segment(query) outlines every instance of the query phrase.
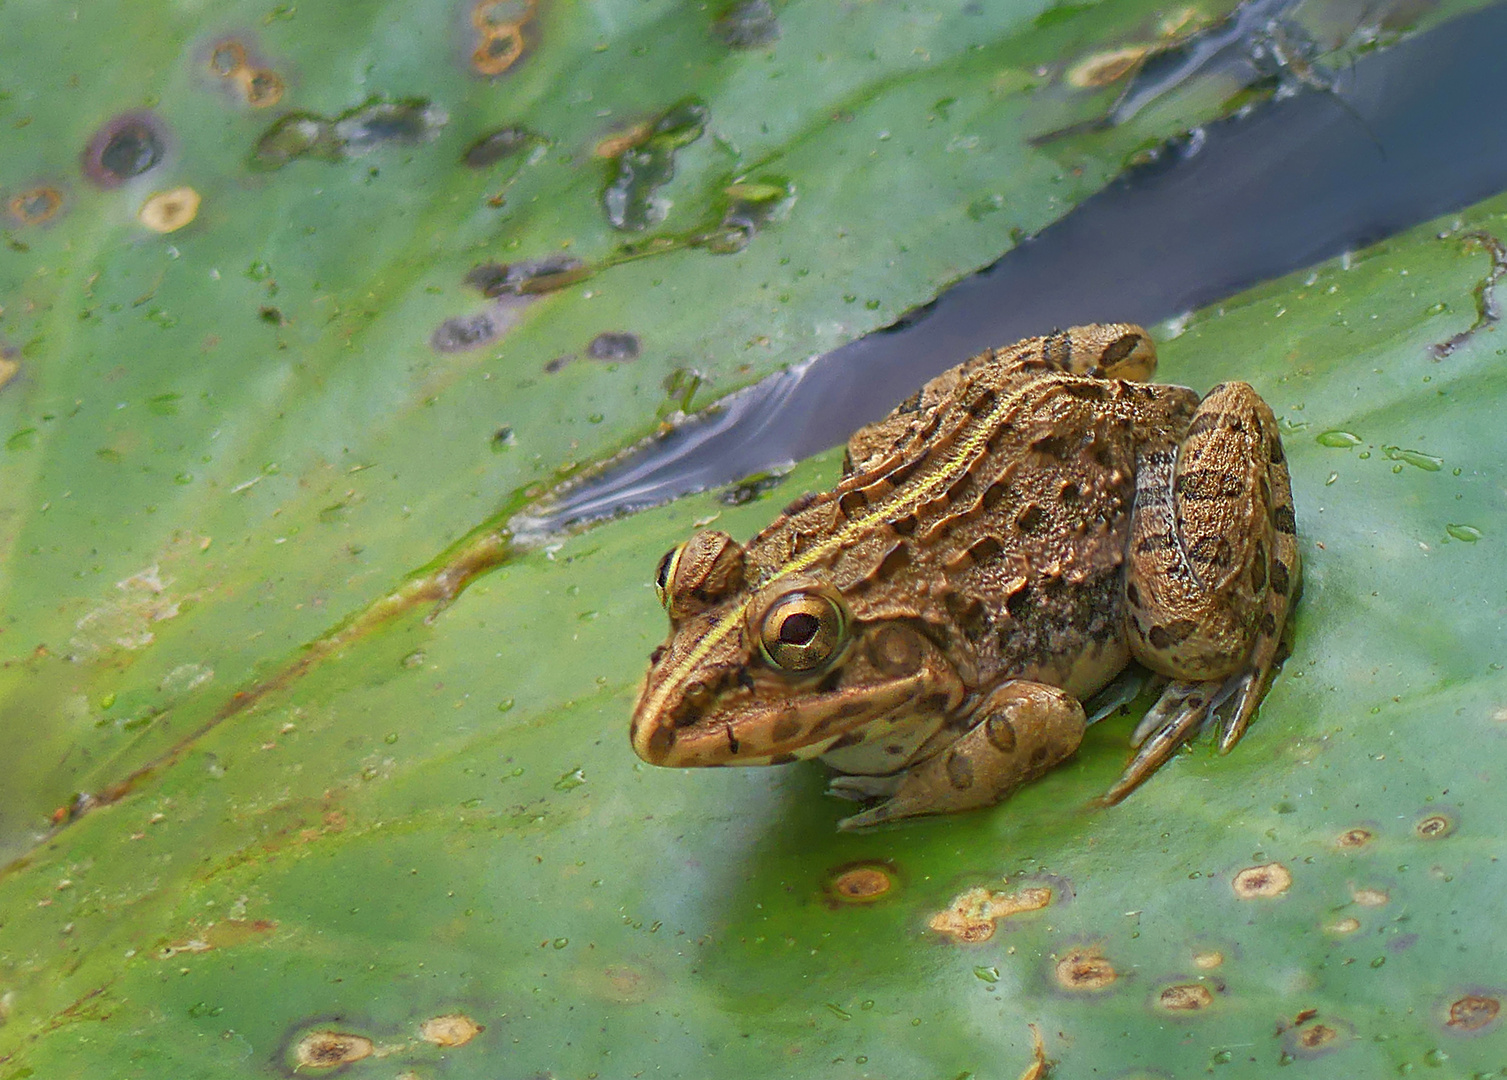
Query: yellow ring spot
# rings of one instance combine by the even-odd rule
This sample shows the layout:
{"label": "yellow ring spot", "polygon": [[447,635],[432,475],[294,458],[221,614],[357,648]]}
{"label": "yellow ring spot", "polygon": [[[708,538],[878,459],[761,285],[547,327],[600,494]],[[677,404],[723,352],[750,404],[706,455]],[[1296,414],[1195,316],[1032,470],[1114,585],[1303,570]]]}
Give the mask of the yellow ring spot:
{"label": "yellow ring spot", "polygon": [[158,233],[168,233],[178,230],[194,220],[201,202],[200,196],[193,187],[183,186],[153,195],[143,204],[137,216],[143,225]]}

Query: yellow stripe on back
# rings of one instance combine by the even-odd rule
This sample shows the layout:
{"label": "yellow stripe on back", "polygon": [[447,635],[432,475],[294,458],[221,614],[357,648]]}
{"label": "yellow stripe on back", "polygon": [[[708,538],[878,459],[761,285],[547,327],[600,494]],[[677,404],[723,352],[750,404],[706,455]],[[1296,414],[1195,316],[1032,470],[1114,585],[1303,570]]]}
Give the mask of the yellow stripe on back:
{"label": "yellow stripe on back", "polygon": [[[924,502],[947,484],[956,470],[972,462],[997,428],[1001,419],[1017,402],[1025,388],[1021,388],[998,402],[958,444],[944,466],[909,489],[898,489],[890,498],[859,518],[853,519],[827,539],[795,557],[750,590],[755,591],[780,578],[806,569],[894,515],[899,506],[913,506]],[[720,619],[697,643],[660,687],[646,711],[650,715],[657,713],[670,689],[679,685],[744,618],[748,603],[746,599]]]}

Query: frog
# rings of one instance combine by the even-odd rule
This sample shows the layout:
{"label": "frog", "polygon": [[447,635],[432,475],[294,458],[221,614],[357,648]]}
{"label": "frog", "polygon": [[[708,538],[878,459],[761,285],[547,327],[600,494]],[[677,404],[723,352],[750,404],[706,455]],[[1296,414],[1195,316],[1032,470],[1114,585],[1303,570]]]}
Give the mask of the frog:
{"label": "frog", "polygon": [[1144,328],[1126,322],[1063,329],[981,353],[931,379],[886,416],[850,436],[836,487],[799,498],[746,544],[705,527],[660,559],[654,585],[669,620],[668,638],[654,649],[632,712],[630,744],[644,762],[671,767],[779,765],[817,757],[832,770],[829,793],[865,804],[838,824],[843,830],[993,805],[1076,754],[1089,721],[1083,704],[1129,671],[1147,669],[1163,689],[1130,738],[1132,758],[1101,802],[1113,806],[1141,785],[1202,729],[1217,726],[1219,751],[1228,753],[1244,735],[1274,676],[1301,576],[1296,520],[1284,447],[1272,409],[1247,382],[1227,381],[1201,395],[1187,387],[1153,382],[1157,349]]}

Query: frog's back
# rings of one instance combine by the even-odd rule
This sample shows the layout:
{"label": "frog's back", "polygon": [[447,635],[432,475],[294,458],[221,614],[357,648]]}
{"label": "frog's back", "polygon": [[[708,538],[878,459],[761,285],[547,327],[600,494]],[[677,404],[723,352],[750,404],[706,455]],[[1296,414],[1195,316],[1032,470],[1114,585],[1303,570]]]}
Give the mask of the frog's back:
{"label": "frog's back", "polygon": [[1134,495],[1137,448],[1147,442],[1176,439],[1194,394],[1179,388],[1054,373],[1046,374],[1015,368],[979,369],[888,451],[872,452],[835,490],[781,518],[749,545],[750,560],[772,571],[804,556],[808,568],[840,589],[857,621],[910,620],[941,645],[968,685],[978,689],[1008,677],[1028,677],[1088,694],[1125,664],[1121,606],[1122,570]]}

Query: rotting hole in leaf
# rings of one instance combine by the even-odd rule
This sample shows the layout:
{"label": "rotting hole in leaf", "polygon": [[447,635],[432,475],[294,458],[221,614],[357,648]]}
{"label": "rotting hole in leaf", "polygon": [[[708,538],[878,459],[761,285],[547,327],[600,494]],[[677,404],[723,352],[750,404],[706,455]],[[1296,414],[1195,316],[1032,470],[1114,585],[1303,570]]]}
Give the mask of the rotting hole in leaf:
{"label": "rotting hole in leaf", "polygon": [[638,358],[640,354],[640,340],[635,334],[624,332],[603,332],[592,339],[586,350],[587,356],[595,360],[608,361],[630,361]]}

